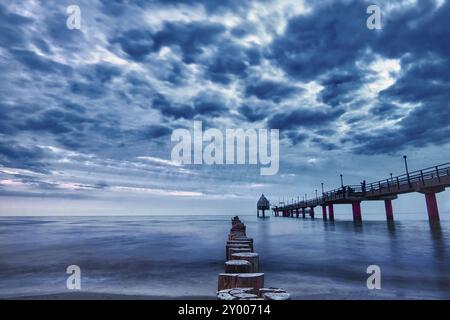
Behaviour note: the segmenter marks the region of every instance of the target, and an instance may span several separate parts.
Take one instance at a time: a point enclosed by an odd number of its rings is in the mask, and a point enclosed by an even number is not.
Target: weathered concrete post
[[[361,207],[360,205],[361,201],[356,201],[352,202],[353,220],[356,221],[361,221],[362,219],[361,211]]]
[[[328,206],[329,215],[329,219],[330,221],[334,221],[334,208],[332,203],[331,202]]]
[[[384,200],[385,206],[386,216],[387,220],[394,220],[393,212],[392,201],[393,200]]]
[[[429,220],[430,221],[438,221],[440,220],[439,216],[439,212],[435,193],[425,193],[426,202]]]

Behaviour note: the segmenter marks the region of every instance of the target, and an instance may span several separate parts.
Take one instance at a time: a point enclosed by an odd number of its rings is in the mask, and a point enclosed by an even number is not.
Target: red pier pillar
[[[386,216],[387,220],[394,220],[393,212],[392,201],[393,200],[386,200],[384,201],[385,205]]]
[[[314,207],[310,207],[310,216],[313,220],[314,218]]]
[[[322,205],[323,220],[327,220],[327,212],[326,205]]]
[[[306,209],[304,208],[302,208],[302,218],[305,219],[306,217]]]
[[[361,211],[360,201],[354,201],[353,203],[352,201],[352,205],[353,217],[354,221],[360,221],[362,220]]]
[[[331,202],[328,206],[329,215],[329,219],[330,221],[334,221],[334,208],[332,203]]]
[[[439,212],[437,204],[436,195],[435,193],[425,193],[426,202],[429,220],[430,221],[438,221],[440,220],[439,216]]]

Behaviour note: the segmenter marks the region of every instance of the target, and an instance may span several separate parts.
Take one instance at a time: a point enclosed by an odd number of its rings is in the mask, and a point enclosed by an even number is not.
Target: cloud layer
[[[450,4],[446,1],[378,1],[382,14],[382,30],[366,29],[368,1],[207,1],[79,1],[82,15],[82,30],[66,29],[66,9],[70,1],[23,1],[0,4],[0,196],[114,199],[120,196],[189,198],[217,201],[218,197],[248,201],[261,192],[278,195],[299,193],[294,181],[285,191],[280,189],[282,177],[297,176],[304,181],[302,188],[314,188],[322,180],[343,170],[351,170],[354,179],[369,178],[377,166],[356,159],[376,158],[390,161],[403,152],[449,150],[450,122],[450,31],[447,22],[450,17]],[[244,166],[220,167],[177,166],[170,162],[170,133],[177,128],[191,128],[193,120],[203,120],[205,127],[230,128],[280,128],[282,154],[280,176],[261,178],[258,168]],[[429,159],[419,158],[420,164],[440,162],[441,156]],[[258,184],[258,188],[236,188]]]

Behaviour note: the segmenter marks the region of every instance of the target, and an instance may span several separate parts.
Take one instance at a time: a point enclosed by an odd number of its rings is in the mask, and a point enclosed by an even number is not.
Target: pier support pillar
[[[332,203],[331,202],[328,206],[329,215],[329,219],[330,221],[334,221],[334,208]]]
[[[265,218],[265,211],[266,210],[262,209],[262,217]]]
[[[430,221],[438,221],[440,220],[439,216],[439,212],[437,204],[436,195],[435,193],[425,193],[426,202],[429,220]]]
[[[327,220],[327,210],[326,205],[322,205],[323,220]]]
[[[314,211],[314,207],[310,207],[310,215],[311,219],[314,219],[314,215],[315,215]]]
[[[296,208],[296,218],[299,218],[299,210],[300,209]]]
[[[290,217],[293,217],[294,216],[294,212],[293,209],[290,209]]]
[[[387,220],[394,220],[393,212],[392,201],[393,200],[384,200],[385,206],[386,216]]]
[[[361,205],[360,207],[361,201],[355,201],[353,202],[352,202],[353,220],[356,221],[360,221],[362,220],[361,211]]]
[[[306,217],[306,212],[305,208],[302,208],[302,218],[305,219]]]

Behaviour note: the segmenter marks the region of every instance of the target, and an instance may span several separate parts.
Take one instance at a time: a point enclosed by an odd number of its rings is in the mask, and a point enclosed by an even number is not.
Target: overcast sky
[[[235,214],[254,214],[257,199],[263,192],[273,204],[280,198],[295,198],[307,193],[311,196],[323,181],[326,190],[338,187],[341,172],[346,184],[359,184],[362,180],[373,181],[404,173],[402,154],[407,154],[411,171],[450,161],[450,27],[450,4],[445,1],[253,1],[231,0],[163,1],[60,0],[56,1],[0,1],[0,215],[31,214]],[[201,120],[205,128],[280,128],[280,169],[277,175],[261,177],[259,167],[254,165],[236,166],[180,165],[171,161],[171,132],[178,128],[192,128],[194,120]],[[426,219],[424,195],[405,195],[394,203],[394,211],[421,212]],[[374,2],[381,7],[382,30],[368,30],[366,7]],[[66,7],[76,3],[81,9],[81,30],[68,30]],[[450,211],[450,192],[446,191],[438,196],[442,218]],[[383,203],[363,207],[363,211],[378,212],[383,218]],[[350,212],[349,206],[342,206],[342,212]]]

